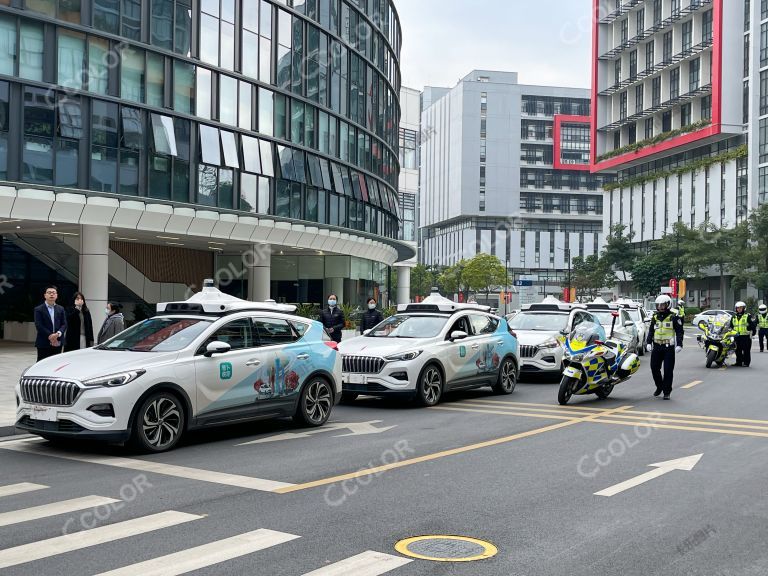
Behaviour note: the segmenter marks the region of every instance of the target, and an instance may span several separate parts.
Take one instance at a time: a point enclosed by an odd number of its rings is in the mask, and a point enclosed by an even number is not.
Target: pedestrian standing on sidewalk
[[[333,341],[340,343],[342,338],[342,331],[345,325],[345,317],[343,312],[338,306],[338,298],[334,293],[328,296],[328,307],[321,312],[320,320]]]
[[[122,307],[118,302],[109,302],[105,311],[107,316],[98,334],[97,343],[101,344],[124,330],[125,328],[123,315],[120,311]]]
[[[757,321],[759,329],[759,335],[760,353],[764,352],[764,338],[768,344],[768,307],[764,304],[759,307],[759,312],[757,317]]]
[[[361,334],[368,330],[372,329],[384,320],[383,315],[377,308],[377,302],[375,298],[369,298],[367,302],[367,310],[361,315],[360,330]]]
[[[35,344],[37,351],[37,362],[62,352],[62,338],[67,334],[67,322],[65,309],[56,303],[58,296],[57,286],[50,285],[45,288],[44,295],[45,302],[34,309],[34,319],[37,332]]]
[[[673,312],[671,298],[666,295],[660,295],[656,300],[656,312],[651,320],[647,340],[647,349],[651,354],[651,369],[656,387],[654,394],[657,398],[663,391],[665,401],[670,399],[673,383],[676,355],[682,351],[684,335],[683,324],[679,315]]]
[[[67,318],[68,329],[66,337],[65,352],[88,348],[93,346],[94,338],[92,319],[91,314],[87,306],[85,298],[81,292],[76,292],[74,299],[74,306],[68,311]]]

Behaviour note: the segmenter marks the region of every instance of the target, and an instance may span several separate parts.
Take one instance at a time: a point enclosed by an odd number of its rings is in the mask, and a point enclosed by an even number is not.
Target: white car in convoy
[[[648,332],[651,316],[641,304],[634,300],[620,299],[615,304],[624,309],[636,326],[639,340],[641,345],[637,353],[642,357],[645,353],[645,343],[647,339]]]
[[[613,338],[618,339],[625,343],[631,351],[641,356],[646,344],[640,338],[639,330],[633,319],[631,318],[628,310],[617,303],[608,303],[599,297],[598,299],[586,305],[589,312],[596,317],[599,323],[603,326],[607,338]]]
[[[420,303],[399,306],[397,314],[385,320],[362,336],[342,342],[339,346],[343,361],[343,393],[345,401],[353,401],[358,395],[381,396],[396,396],[412,398],[424,406],[432,406],[438,403],[445,391],[490,386],[499,394],[511,394],[515,389],[520,367],[517,351],[517,340],[505,320],[489,313],[489,307],[472,304],[457,304],[437,294],[433,294]]]
[[[562,372],[563,348],[560,340],[564,334],[569,334],[581,323],[588,322],[599,324],[596,318],[588,312],[584,305],[563,303],[552,297],[548,297],[542,303],[526,305],[510,320],[510,329],[516,333],[520,344],[521,371],[525,373],[555,375]]]
[[[323,426],[341,395],[341,357],[320,323],[292,315],[295,306],[247,302],[221,293],[208,279],[202,292],[183,302],[157,304],[157,315],[126,330],[97,347],[54,356],[29,367],[16,386],[18,428],[46,438],[71,438],[123,442],[130,440],[143,451],[160,452],[173,448],[187,430],[290,415],[303,425]]]

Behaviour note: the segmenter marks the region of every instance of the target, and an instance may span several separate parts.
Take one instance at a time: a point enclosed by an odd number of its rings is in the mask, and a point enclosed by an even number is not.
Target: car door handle
[[[261,361],[256,359],[254,359],[247,362],[246,361],[246,366],[252,367],[253,366],[259,366],[261,363]]]
[[[297,359],[302,360],[306,360],[310,358],[310,355],[305,353],[299,355],[297,355]]]
[[[502,340],[498,340],[497,343],[499,345],[503,345],[504,343],[504,341]]]
[[[474,350],[479,349],[480,345],[478,344],[474,344],[470,347]]]

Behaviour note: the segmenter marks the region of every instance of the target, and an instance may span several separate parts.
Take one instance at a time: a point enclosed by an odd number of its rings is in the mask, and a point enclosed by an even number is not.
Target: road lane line
[[[511,402],[505,401],[480,400],[471,399],[463,401],[468,403],[479,402],[488,402],[501,405],[517,406],[525,408],[534,407],[540,407],[549,409],[555,411],[561,411],[565,413],[571,412],[575,412],[579,413],[584,412],[592,414],[610,411],[610,409],[604,409],[575,406],[564,406],[548,404],[536,403]]]
[[[97,464],[138,471],[158,474],[260,491],[273,492],[279,489],[293,486],[288,483],[226,473],[130,458],[80,454],[71,454],[44,446],[44,441],[19,440],[21,441],[0,444],[0,449],[10,450],[47,456],[91,464]]]
[[[55,516],[111,504],[121,502],[118,499],[108,498],[93,495],[22,509],[0,513],[0,527],[7,526],[24,522]]]
[[[768,426],[768,421],[766,420],[743,419],[739,418],[713,416],[678,413],[639,411],[634,410],[628,413],[629,414],[647,415],[656,417],[660,415],[665,416],[678,417],[699,420],[730,422],[753,424],[760,424]]]
[[[20,483],[4,486],[0,486],[0,497],[11,496],[49,488],[49,486],[38,484],[24,482],[26,483]]]
[[[631,413],[611,416],[624,420],[631,420],[639,422],[653,422],[674,423],[686,425],[711,425],[729,428],[733,428],[751,430],[768,433],[768,426],[762,426],[723,422],[713,419],[711,420],[699,421],[682,418],[669,418],[665,415],[660,413],[652,417],[631,415]]]
[[[555,420],[573,420],[572,416],[566,416],[534,413],[518,412],[507,410],[497,410],[489,408],[485,408],[480,406],[476,408],[453,406],[434,406],[429,408],[430,410],[455,411],[473,413],[480,413],[501,415],[530,417],[537,418]]]
[[[448,405],[488,407],[495,408],[499,408],[507,410],[525,410],[531,412],[566,414],[570,414],[572,417],[581,415],[581,413],[568,412],[561,409],[557,406],[546,408],[519,405],[509,405],[512,403],[504,402],[482,401],[474,401],[460,402],[453,404],[446,404]],[[589,414],[595,414],[610,411],[610,407],[605,409],[585,409],[590,411],[584,413]]]
[[[434,460],[511,442],[584,422],[591,421],[602,416],[606,416],[632,408],[632,406],[623,406],[603,413],[587,415],[539,428],[520,433],[474,444],[387,464],[381,466],[363,469],[355,472],[309,482],[275,490],[276,493],[283,494],[336,483],[341,481],[368,476],[394,469]]]
[[[630,422],[617,420],[603,419],[597,419],[592,422],[603,424],[611,424],[629,426],[645,426],[649,428],[677,430],[716,433],[726,435],[757,437],[768,438],[768,432],[764,433],[739,430],[729,430],[717,428],[709,428],[701,426],[686,426],[662,424],[657,424],[650,421],[640,422]]]
[[[371,551],[365,552],[305,574],[302,576],[379,576],[397,568],[401,567],[412,562],[412,560],[392,555]]]
[[[697,380],[681,387],[683,389],[690,389],[694,387],[703,383],[703,381],[699,380]]]
[[[208,567],[291,541],[300,537],[292,534],[263,529],[253,531],[167,555],[106,572],[101,573],[96,576],[134,576],[138,574],[142,576],[177,576]]]
[[[173,511],[167,511],[161,513],[112,524],[14,547],[0,550],[0,568],[6,568],[118,540],[174,526],[203,518],[205,516],[196,515]]]

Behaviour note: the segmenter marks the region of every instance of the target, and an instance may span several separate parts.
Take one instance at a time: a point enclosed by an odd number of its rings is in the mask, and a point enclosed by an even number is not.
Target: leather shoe
[[[658,397],[662,393],[662,389],[657,387],[653,395],[654,397]]]
[[[670,400],[670,394],[665,394],[663,398],[665,400]]]

